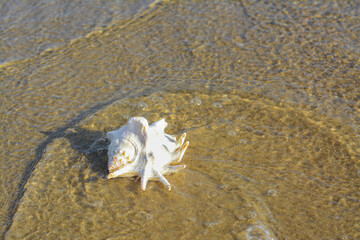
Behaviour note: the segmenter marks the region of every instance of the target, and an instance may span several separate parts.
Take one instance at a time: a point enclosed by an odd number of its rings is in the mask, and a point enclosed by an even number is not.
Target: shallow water
[[[21,41],[5,40],[16,47],[16,51],[7,46],[0,70],[1,88],[1,199],[1,231],[5,239],[148,239],[178,238],[190,239],[359,239],[359,180],[360,176],[359,161],[360,99],[359,2],[293,2],[261,3],[250,1],[188,2],[160,1],[147,5],[144,0],[127,15],[116,12],[106,25],[100,18],[77,18],[83,23],[94,21],[102,28],[72,28],[60,17],[61,29],[57,24],[47,27],[60,32],[57,46],[43,51],[25,45],[27,35],[14,29]],[[187,168],[167,178],[174,189],[169,193],[159,182],[150,182],[147,190],[142,192],[138,181],[134,178],[106,180],[106,132],[122,126],[128,118],[139,114],[152,122],[164,117],[169,124],[166,132],[178,135],[187,131],[190,144],[183,160]],[[92,9],[112,9],[116,2],[107,5],[94,4]]]

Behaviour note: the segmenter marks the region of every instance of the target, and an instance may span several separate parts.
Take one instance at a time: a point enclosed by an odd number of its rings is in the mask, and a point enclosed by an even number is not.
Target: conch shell
[[[141,176],[141,188],[145,191],[148,180],[158,180],[164,184],[171,191],[171,186],[164,176],[168,174],[174,173],[181,169],[185,168],[185,165],[173,165],[180,162],[190,142],[185,142],[186,133],[183,133],[178,141],[175,136],[166,134],[164,130],[167,125],[164,118],[149,125],[147,120],[142,117],[134,117],[129,119],[126,125],[115,131],[108,132],[107,137],[111,142],[108,149],[108,169],[109,173],[107,177],[109,179],[120,177]]]

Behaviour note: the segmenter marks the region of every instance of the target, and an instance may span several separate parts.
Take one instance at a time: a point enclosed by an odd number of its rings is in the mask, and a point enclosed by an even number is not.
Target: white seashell
[[[134,117],[129,119],[126,125],[115,131],[108,132],[107,137],[111,142],[108,149],[108,168],[109,172],[108,179],[119,177],[141,176],[141,188],[145,191],[148,180],[159,180],[171,191],[171,186],[163,175],[174,173],[181,169],[185,168],[185,165],[172,165],[180,162],[189,144],[188,141],[184,143],[186,135],[184,132],[178,141],[175,136],[166,134],[164,130],[167,125],[164,118],[149,125],[147,120],[142,117]]]

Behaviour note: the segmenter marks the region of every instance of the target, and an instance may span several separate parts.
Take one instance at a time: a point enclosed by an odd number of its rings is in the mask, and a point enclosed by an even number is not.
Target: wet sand
[[[359,120],[360,97],[359,74],[359,3],[351,1],[334,3],[324,2],[305,3],[297,2],[261,3],[229,1],[211,3],[161,1],[149,5],[125,20],[115,20],[107,26],[38,54],[31,51],[22,59],[4,62],[0,67],[1,91],[1,179],[1,235],[7,239],[51,239],[55,238],[96,239],[157,239],[162,238],[205,239],[359,239],[359,233]],[[134,178],[106,180],[106,132],[118,128],[134,115],[141,115],[152,121],[164,118],[170,123],[166,131],[172,134],[188,133],[190,146],[184,157],[185,170],[169,177],[174,189],[170,192],[156,182],[150,182],[147,192],[140,191],[140,184]],[[18,48],[29,49],[21,43]]]

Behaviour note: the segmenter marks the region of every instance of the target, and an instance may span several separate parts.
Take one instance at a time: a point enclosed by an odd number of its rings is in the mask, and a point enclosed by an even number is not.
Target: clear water
[[[247,1],[159,1],[151,3],[144,1],[45,2],[2,1],[0,11],[0,27],[1,145],[0,174],[1,232],[4,239],[297,239],[359,239],[360,148],[360,102],[359,1],[319,2],[278,1],[274,3]],[[159,182],[150,182],[147,191],[142,192],[138,180],[133,178],[106,180],[106,132],[118,128],[134,115],[144,116],[151,122],[164,117],[169,124],[166,132],[178,135],[186,131],[190,144],[183,160],[188,168],[168,177],[174,189],[169,193]]]

